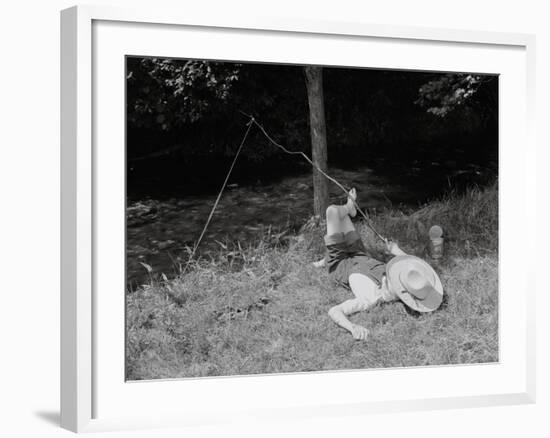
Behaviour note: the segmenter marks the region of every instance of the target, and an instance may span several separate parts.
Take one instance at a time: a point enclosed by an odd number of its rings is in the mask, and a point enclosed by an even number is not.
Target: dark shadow
[[[419,312],[402,303],[403,307],[405,311],[408,315],[413,317],[417,319],[423,315],[423,313],[421,312]]]
[[[39,418],[43,420],[43,421],[55,426],[60,426],[60,413],[57,411],[38,411],[34,414]]]
[[[447,293],[443,293],[443,298],[441,303],[438,309],[439,310],[445,310],[448,306],[448,295]]]

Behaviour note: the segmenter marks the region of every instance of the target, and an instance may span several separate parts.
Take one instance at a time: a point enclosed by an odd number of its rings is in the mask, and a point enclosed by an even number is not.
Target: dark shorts
[[[325,242],[327,250],[327,266],[330,277],[339,284],[349,287],[349,276],[354,273],[359,273],[365,275],[373,280],[379,286],[381,285],[383,276],[385,275],[385,265],[384,263],[369,256],[365,247],[358,233],[354,230],[347,233],[339,233],[325,236]]]

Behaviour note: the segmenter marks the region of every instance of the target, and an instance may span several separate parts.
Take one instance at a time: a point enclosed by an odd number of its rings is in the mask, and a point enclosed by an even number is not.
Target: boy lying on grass
[[[331,308],[328,313],[334,322],[349,331],[356,340],[367,340],[368,330],[364,327],[349,321],[348,315],[371,308],[381,301],[386,302],[400,300],[415,311],[428,312],[437,309],[442,302],[443,290],[439,277],[431,267],[421,259],[407,254],[394,242],[385,240],[387,251],[394,257],[386,264],[372,257],[365,247],[350,218],[356,215],[355,202],[357,198],[356,190],[352,189],[349,193],[347,204],[340,206],[332,205],[328,207],[326,213],[327,233],[324,238],[328,256],[313,264],[317,267],[327,267],[330,277],[337,283],[350,289],[355,297]]]

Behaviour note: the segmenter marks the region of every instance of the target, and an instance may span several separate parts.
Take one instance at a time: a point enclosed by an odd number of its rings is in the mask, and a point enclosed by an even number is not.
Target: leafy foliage
[[[129,122],[138,127],[156,127],[165,131],[189,123],[194,123],[213,111],[213,106],[222,105],[227,101],[232,86],[239,78],[240,65],[199,60],[182,60],[155,58],[129,58],[127,75],[128,87],[128,110]]]
[[[243,64],[197,60],[129,57],[127,61],[127,127],[129,188],[165,187],[204,184],[204,174],[210,175],[207,181],[213,187],[219,185],[216,176],[225,172],[243,137],[248,114],[259,120],[274,140],[293,150],[311,153],[306,83],[302,66],[250,63]],[[476,164],[496,161],[498,134],[498,82],[495,76],[324,67],[323,72],[327,140],[329,164],[343,166],[363,164],[383,170],[400,163],[410,167],[410,161],[421,156],[431,162],[453,160],[464,162],[474,159]],[[267,180],[302,169],[303,163],[273,147],[258,129],[250,132],[235,172],[235,182]]]
[[[428,112],[440,117],[445,117],[452,111],[468,102],[478,91],[481,86],[488,81],[492,81],[493,77],[471,74],[465,74],[460,73],[454,74],[437,75],[438,77],[422,85],[419,90],[419,96],[416,103],[427,109]]]

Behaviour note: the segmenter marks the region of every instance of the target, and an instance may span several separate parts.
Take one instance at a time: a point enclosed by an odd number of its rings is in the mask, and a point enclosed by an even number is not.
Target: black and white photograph
[[[293,437],[338,438],[373,435],[385,438],[538,437],[549,437],[550,381],[545,370],[550,367],[548,265],[549,170],[550,28],[544,2],[467,1],[445,5],[432,0],[372,2],[212,0],[208,2],[104,0],[88,2],[9,2],[3,13],[2,126],[2,256],[3,436],[52,438],[81,433],[113,437]]]
[[[126,56],[126,287],[126,381],[145,380],[491,363],[499,361],[498,233],[499,229],[499,77],[481,72],[454,72],[391,70],[356,67],[257,63],[237,61]]]

